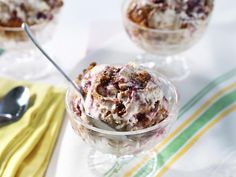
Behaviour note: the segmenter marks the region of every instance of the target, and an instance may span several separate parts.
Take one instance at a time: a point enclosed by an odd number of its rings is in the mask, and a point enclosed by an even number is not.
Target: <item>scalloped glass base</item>
[[[34,51],[34,50],[31,50],[23,52],[17,51],[8,51],[3,53],[0,57],[0,67],[1,65],[0,71],[0,75],[8,77],[15,79],[32,80],[38,79],[47,76],[53,69],[49,63],[43,58],[44,56],[40,53]]]
[[[152,158],[152,164],[151,162],[148,166],[148,170],[151,172],[149,173],[154,173],[156,169],[158,164],[157,161],[157,154],[151,152],[141,153],[137,155],[133,156],[131,155],[129,156],[117,157],[113,155],[109,154],[104,154],[98,151],[92,150],[91,150],[88,158],[88,164],[89,168],[95,177],[120,177],[124,176],[125,172],[126,172],[133,166],[139,162],[143,159],[149,157],[147,158]]]

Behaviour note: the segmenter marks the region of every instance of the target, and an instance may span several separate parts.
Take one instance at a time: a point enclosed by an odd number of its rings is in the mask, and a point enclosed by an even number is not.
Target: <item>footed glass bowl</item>
[[[88,144],[93,148],[91,155],[89,157],[89,162],[91,170],[95,172],[95,176],[102,176],[115,164],[123,164],[125,160],[137,155],[143,155],[162,140],[169,132],[176,120],[178,112],[178,95],[175,87],[170,81],[160,74],[154,70],[151,72],[157,74],[160,81],[160,86],[164,93],[164,95],[168,101],[168,110],[169,112],[168,117],[161,122],[153,126],[148,128],[135,131],[110,131],[98,128],[94,126],[92,122],[89,121],[89,119],[80,117],[73,111],[73,100],[78,96],[73,88],[69,88],[65,97],[66,107],[69,114],[69,117],[72,127],[77,135],[78,135]],[[153,163],[153,169],[156,163]]]
[[[203,10],[207,11],[204,18],[199,15],[198,17],[190,16],[182,21],[179,18],[180,14],[175,12],[175,16],[171,16],[171,13],[168,8],[164,11],[155,14],[155,8],[163,8],[160,4],[150,3],[154,0],[125,0],[122,9],[123,25],[129,37],[139,48],[143,49],[146,53],[137,56],[137,61],[147,66],[156,68],[172,80],[180,80],[186,77],[190,71],[184,57],[179,55],[193,46],[201,39],[208,26],[213,8],[214,0],[198,0],[200,1],[187,0],[181,5],[174,7],[177,8],[184,8],[187,3],[195,4],[198,2],[203,2],[208,3],[204,10],[200,9],[201,6],[195,8],[199,8],[199,13],[203,14]],[[175,0],[165,1],[169,3],[174,3]],[[169,24],[168,28],[162,26]],[[154,27],[148,27],[148,24]],[[164,0],[159,2],[165,2]],[[180,0],[175,2],[181,2]],[[196,14],[198,13],[193,10]]]
[[[34,47],[32,43],[28,38],[21,27],[4,27],[0,26],[0,48],[4,51],[0,58],[0,75],[2,75],[17,79],[23,79],[28,80],[37,79],[45,76],[51,72],[52,67],[46,62],[41,58],[43,57],[39,51]],[[54,30],[56,26],[58,18],[58,11],[52,20],[43,22],[42,23],[30,26],[31,30],[41,44],[46,44],[50,40],[53,35]]]

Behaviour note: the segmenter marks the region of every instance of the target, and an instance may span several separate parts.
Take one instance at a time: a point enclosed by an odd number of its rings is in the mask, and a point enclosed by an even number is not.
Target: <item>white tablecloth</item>
[[[53,39],[48,46],[47,50],[55,56],[60,64],[71,74],[81,67],[77,65],[85,55],[87,51],[91,52],[100,46],[114,34],[119,34],[106,45],[103,47],[109,52],[114,52],[121,53],[121,57],[126,53],[131,56],[137,53],[137,49],[133,47],[122,30],[121,15],[121,0],[114,1],[106,0],[98,1],[66,0],[63,9],[57,30]],[[216,7],[211,23],[207,32],[203,39],[192,49],[185,54],[190,57],[189,64],[193,73],[184,83],[188,83],[186,89],[180,93],[187,92],[181,95],[181,105],[186,102],[202,88],[206,85],[213,79],[220,75],[224,72],[236,66],[236,52],[235,48],[236,44],[236,2],[233,0],[216,0]],[[65,118],[57,145],[53,154],[46,176],[49,177],[90,177],[92,175],[87,166],[87,156],[89,152],[89,146],[83,143],[80,138],[75,135],[69,123],[67,118]],[[53,83],[60,85],[67,85],[62,77],[55,70],[52,75],[38,81]],[[178,176],[170,172],[169,176],[174,177],[184,176],[193,177],[195,174],[186,173],[180,171]],[[99,35],[103,29],[110,29],[108,35]],[[183,169],[186,163],[184,162],[177,165],[176,169]],[[183,88],[181,83],[177,83],[178,88]],[[120,45],[123,41],[127,41],[126,45]],[[200,161],[205,157],[200,157],[195,163]],[[101,24],[100,28],[96,28],[97,24]],[[100,54],[95,54],[92,56],[103,56]],[[197,77],[197,73],[202,73]]]

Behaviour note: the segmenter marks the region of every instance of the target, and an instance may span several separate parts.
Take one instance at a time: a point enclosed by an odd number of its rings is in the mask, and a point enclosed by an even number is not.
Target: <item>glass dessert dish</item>
[[[127,160],[137,155],[142,156],[147,154],[151,155],[150,150],[165,137],[176,120],[178,111],[178,95],[175,86],[166,78],[155,70],[134,64],[128,64],[124,66],[104,65],[93,66],[86,70],[83,75],[79,77],[78,83],[84,92],[85,100],[83,105],[74,88],[69,88],[65,98],[67,109],[72,127],[77,134],[88,144],[94,149],[89,157],[89,166],[96,176],[102,176],[115,164],[122,164]],[[102,129],[97,126],[84,114],[85,110],[96,119],[101,121],[111,127],[113,130]],[[153,163],[151,168],[155,168],[158,163]]]
[[[4,2],[0,2],[0,47],[3,51],[0,57],[0,74],[2,75],[19,79],[36,79],[44,76],[51,71],[51,67],[40,58],[42,57],[40,54],[35,48],[33,48],[31,43],[21,27],[22,22],[25,22],[29,24],[32,31],[39,41],[44,44],[49,41],[55,28],[57,21],[60,8],[62,5],[62,0],[54,0],[47,3],[46,4],[46,0],[38,0],[33,2],[26,0],[21,0],[17,1],[13,0],[6,3]]]
[[[140,55],[137,58],[138,61],[150,67],[155,67],[173,80],[185,78],[189,74],[189,69],[184,58],[179,55],[181,53],[192,47],[202,36],[206,29],[213,9],[214,0],[185,0],[187,1],[179,0],[125,0],[122,8],[123,20],[124,26],[129,37],[137,46],[146,51],[146,54]]]

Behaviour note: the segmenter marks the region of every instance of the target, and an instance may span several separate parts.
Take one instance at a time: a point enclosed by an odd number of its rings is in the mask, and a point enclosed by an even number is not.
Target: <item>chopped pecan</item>
[[[149,122],[150,122],[148,118],[147,118],[145,113],[139,113],[135,115],[135,117],[138,121],[137,125],[138,123],[139,126],[142,125],[140,126],[145,128],[149,126]]]
[[[36,16],[38,20],[39,19],[47,19],[47,15],[43,12],[38,12]]]
[[[103,75],[100,80],[101,85],[103,86],[107,86],[111,81],[111,77],[110,77],[107,75]]]
[[[132,78],[134,81],[136,85],[137,83],[139,89],[140,87],[141,89],[145,88],[147,84],[151,78],[151,76],[148,72],[144,71],[143,71],[133,74]]]
[[[103,86],[104,85],[99,84],[96,89],[97,93],[105,97],[109,96],[108,95],[107,89]]]
[[[141,24],[139,25],[147,26],[147,20],[148,15],[152,9],[151,7],[147,6],[139,7],[138,5],[134,5],[132,9],[131,8],[128,14],[129,18],[136,23]]]
[[[116,104],[116,107],[114,112],[117,113],[118,116],[121,116],[126,113],[126,108],[124,104],[120,102],[121,103]]]

